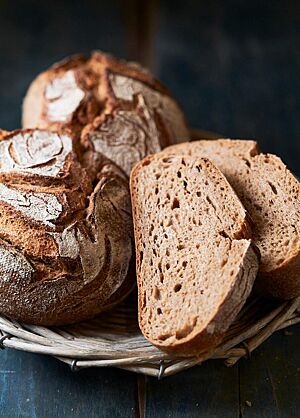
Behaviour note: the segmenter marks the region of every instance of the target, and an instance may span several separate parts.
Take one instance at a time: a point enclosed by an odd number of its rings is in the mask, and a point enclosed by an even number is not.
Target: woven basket
[[[135,292],[124,302],[109,312],[104,313],[94,320],[70,326],[48,328],[23,324],[0,316],[0,348],[8,347],[30,352],[50,355],[70,365],[73,371],[89,367],[103,367],[112,366],[160,378],[172,375],[201,363],[209,358],[216,359],[224,359],[226,365],[233,365],[242,357],[247,356],[276,331],[300,322],[300,297],[287,302],[270,301],[259,298],[250,298],[234,322],[213,354],[201,353],[200,357],[183,358],[173,357],[152,346],[142,335],[139,329],[137,319],[137,296]],[[193,138],[213,138],[218,136],[209,132],[192,131]]]

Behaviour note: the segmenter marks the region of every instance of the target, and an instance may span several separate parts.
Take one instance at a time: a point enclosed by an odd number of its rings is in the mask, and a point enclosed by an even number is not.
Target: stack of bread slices
[[[187,356],[214,349],[253,291],[268,297],[289,299],[300,295],[300,220],[299,183],[277,156],[259,153],[256,141],[222,139],[191,142],[185,118],[174,98],[149,72],[134,63],[128,63],[96,51],[88,58],[75,56],[51,67],[33,81],[24,100],[23,113],[23,130],[0,133],[0,313],[15,319],[40,325],[59,325],[90,319],[124,299],[138,281],[139,324],[144,335],[151,343],[164,350]]]

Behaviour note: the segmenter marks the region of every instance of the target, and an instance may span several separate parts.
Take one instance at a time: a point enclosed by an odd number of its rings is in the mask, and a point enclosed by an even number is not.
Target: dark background
[[[300,150],[299,134],[300,14],[299,1],[234,0],[222,1],[182,1],[94,0],[76,1],[0,0],[0,128],[13,129],[20,127],[21,105],[27,86],[36,75],[54,62],[72,53],[101,49],[125,58],[138,60],[150,68],[173,92],[184,108],[191,126],[220,133],[227,137],[256,138],[264,151],[279,154],[294,172],[300,176],[299,160]],[[250,360],[243,360],[235,367],[228,369],[220,362],[213,361],[161,382],[112,369],[95,369],[72,374],[66,366],[51,358],[6,350],[0,353],[0,417],[121,417],[139,416],[156,417],[299,417],[300,362],[298,351],[300,340],[299,328],[293,327],[291,335],[277,334],[255,352]],[[250,401],[253,406],[247,406],[245,401]]]

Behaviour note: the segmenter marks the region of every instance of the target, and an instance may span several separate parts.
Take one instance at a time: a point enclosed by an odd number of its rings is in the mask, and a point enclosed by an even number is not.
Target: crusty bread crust
[[[120,169],[109,160],[82,147],[79,152],[74,146],[73,138],[66,132],[57,133],[40,130],[19,130],[2,136],[0,143],[1,166],[0,171],[0,206],[1,210],[0,225],[0,313],[24,322],[42,325],[56,325],[73,323],[92,318],[120,301],[134,287],[134,272],[131,266],[133,241],[130,200],[127,181]]]
[[[235,265],[235,275],[228,291],[217,303],[215,313],[205,318],[196,318],[196,325],[191,327],[185,325],[178,328],[173,329],[177,319],[175,315],[180,316],[181,321],[187,324],[191,322],[189,310],[184,304],[184,299],[188,298],[188,292],[193,290],[191,277],[199,272],[194,270],[190,273],[185,272],[182,286],[187,286],[182,301],[174,298],[173,307],[181,306],[182,311],[174,313],[174,317],[168,315],[162,333],[168,336],[157,337],[156,327],[158,315],[164,315],[164,309],[169,310],[164,303],[170,303],[173,285],[169,271],[172,271],[172,262],[163,270],[164,284],[160,285],[161,279],[156,271],[156,265],[152,260],[148,266],[149,251],[155,253],[158,259],[163,260],[171,255],[175,261],[180,259],[180,250],[173,254],[168,242],[163,239],[159,247],[151,246],[153,236],[146,234],[149,224],[148,217],[152,217],[152,226],[149,231],[155,231],[155,236],[159,235],[157,227],[165,219],[149,212],[153,204],[151,194],[154,190],[160,201],[162,197],[159,188],[168,194],[173,192],[174,182],[166,191],[164,185],[159,185],[163,178],[171,180],[164,171],[164,160],[166,156],[164,153],[147,157],[137,165],[131,173],[130,184],[133,212],[134,228],[136,249],[139,314],[139,323],[144,336],[153,344],[163,350],[183,356],[199,355],[214,349],[242,307],[251,291],[258,269],[258,251],[251,245],[250,236],[250,231],[245,211],[227,182],[218,170],[207,160],[177,156],[169,163],[178,169],[181,157],[189,167],[189,160],[193,160],[193,164],[205,167],[213,172],[209,180],[222,186],[224,193],[232,199],[232,206],[236,214],[236,223],[229,222],[226,231],[217,232],[220,242],[231,242],[232,250],[236,249],[240,255]],[[162,164],[156,177],[160,176],[156,184],[152,183],[153,175],[150,180],[150,172],[149,167],[154,163]],[[211,302],[210,298],[200,301],[204,296],[193,296],[193,304],[207,304]],[[187,254],[192,254],[190,250],[194,244],[193,237],[198,233],[194,228],[188,246]],[[171,209],[166,226],[172,228],[174,220]],[[189,225],[188,215],[192,216],[187,207],[186,214],[186,224]],[[191,170],[191,179],[200,174]],[[171,239],[177,243],[180,232]],[[181,181],[188,178],[178,172]],[[183,197],[180,201],[180,207],[184,205],[185,201]],[[203,319],[206,326],[199,326]],[[162,252],[166,245],[168,249],[166,253]],[[172,181],[177,176],[172,173]],[[145,293],[153,295],[145,298]],[[226,209],[222,211],[225,218]],[[146,314],[151,308],[151,314]],[[139,185],[143,183],[143,190]],[[215,271],[217,277],[219,270]],[[164,229],[164,234],[169,232]]]
[[[259,273],[258,278],[256,282],[255,290],[259,293],[265,296],[270,296],[275,298],[288,300],[299,296],[300,292],[300,252],[299,252],[289,258],[278,268],[269,272]]]
[[[71,57],[55,65],[37,77],[30,86],[23,103],[23,128],[39,128],[57,130],[63,127],[69,128],[76,139],[93,147],[94,151],[105,155],[123,169],[128,176],[132,167],[146,155],[160,151],[165,146],[189,139],[189,134],[184,116],[178,105],[167,89],[154,79],[152,75],[137,64],[116,59],[110,55],[98,52],[94,52],[89,58],[78,56]]]

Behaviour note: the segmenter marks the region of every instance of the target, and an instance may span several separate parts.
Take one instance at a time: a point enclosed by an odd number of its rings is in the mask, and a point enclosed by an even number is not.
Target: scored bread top
[[[252,219],[253,225],[253,239],[260,251],[261,255],[260,274],[261,278],[257,283],[266,294],[287,299],[300,294],[300,184],[281,160],[275,155],[259,153],[256,141],[220,139],[221,140],[204,140],[168,147],[165,152],[173,154],[183,154],[209,158],[222,171],[248,211]]]
[[[128,277],[132,253],[132,232],[130,198],[127,183],[121,170],[107,159],[82,148],[80,153],[74,150],[72,137],[67,133],[57,133],[40,130],[21,130],[10,133],[3,133],[0,138],[0,205],[1,209],[0,226],[0,312],[15,319],[44,325],[63,324],[75,322],[93,317],[104,309],[109,301],[115,302],[114,294],[118,293],[120,300],[123,296],[118,291],[122,286],[127,293],[132,284],[132,277]]]
[[[258,259],[249,239],[251,234],[245,210],[223,175],[209,160],[180,156],[158,155],[146,158],[136,166],[131,175],[131,189],[136,246],[137,274],[139,297],[139,321],[142,332],[152,343],[163,349],[185,355],[195,354],[200,351],[212,349],[232,322],[250,293],[258,267]]]
[[[183,114],[175,100],[164,86],[154,79],[152,75],[135,63],[128,63],[101,52],[93,52],[89,58],[78,56],[71,57],[55,65],[37,77],[31,85],[24,100],[23,109],[23,128],[43,128],[56,130],[61,127],[70,128],[75,137],[90,145],[95,151],[103,154],[115,162],[129,175],[131,168],[146,155],[152,153],[160,151],[163,147],[180,141],[189,139],[189,135]]]

